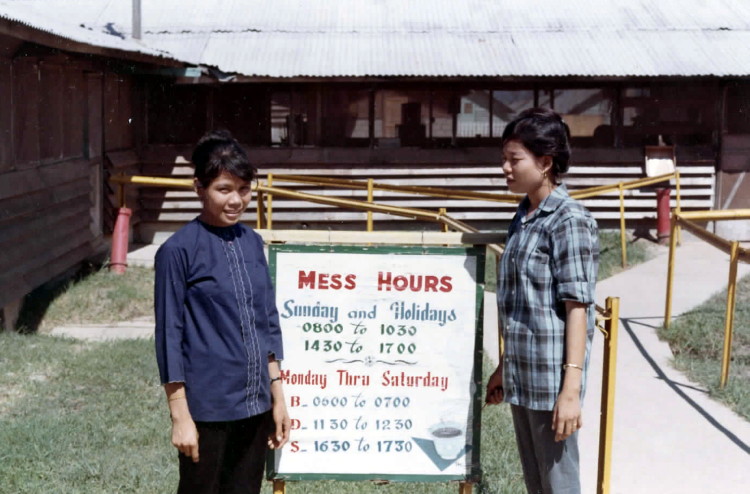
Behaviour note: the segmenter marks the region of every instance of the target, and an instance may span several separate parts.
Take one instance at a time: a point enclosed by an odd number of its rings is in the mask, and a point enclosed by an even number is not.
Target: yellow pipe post
[[[374,180],[369,177],[367,185],[367,203],[373,203],[373,194],[374,188],[373,190]],[[373,229],[373,211],[367,211],[367,231],[372,233]]]
[[[271,192],[267,192],[267,216],[266,225],[269,230],[273,229],[272,228],[272,207],[273,195]],[[273,174],[267,174],[267,182],[269,189],[273,184]]]
[[[263,192],[260,190],[258,190],[256,196],[256,229],[263,229],[263,217],[265,213],[263,205]]]
[[[622,181],[619,185],[620,209],[620,229],[621,251],[621,259],[622,267],[625,268],[627,267],[627,252],[626,239],[625,218],[624,195],[624,191],[623,184]]]
[[[680,178],[680,174],[678,170],[676,170],[675,173],[676,198],[676,207],[675,212],[680,215],[681,212],[681,199]],[[679,223],[675,232],[677,235],[677,245],[681,245],[681,228]]]
[[[664,320],[663,324],[664,328],[669,328],[671,317],[671,310],[674,270],[674,265],[676,245],[676,237],[675,233],[679,220],[679,216],[673,215],[671,219],[670,249],[669,251],[667,283]]]
[[[472,494],[473,488],[473,487],[472,483],[461,481],[463,482],[459,482],[459,494]]]
[[[439,208],[439,212],[440,216],[446,216],[447,214],[447,209],[445,208]],[[442,231],[444,232],[448,232],[449,230],[448,226],[444,221],[442,224]]]
[[[597,485],[597,494],[608,494],[611,476],[611,464],[614,422],[616,372],[619,320],[619,297],[607,297],[606,302],[606,309],[608,317],[605,323],[605,350],[603,366],[603,376],[601,406],[599,453]]]
[[[727,298],[725,322],[725,329],[720,388],[724,388],[727,384],[731,357],[731,350],[733,335],[733,321],[735,309],[736,297],[737,269],[739,258],[739,242],[735,240],[732,244],[730,254],[730,267],[727,294]]]
[[[285,494],[285,481],[280,479],[274,479],[273,482],[273,494]]]

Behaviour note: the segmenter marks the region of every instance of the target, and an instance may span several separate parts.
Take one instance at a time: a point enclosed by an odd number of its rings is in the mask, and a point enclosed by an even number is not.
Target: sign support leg
[[[459,485],[459,494],[472,494],[473,488],[473,484],[469,482],[460,482]]]

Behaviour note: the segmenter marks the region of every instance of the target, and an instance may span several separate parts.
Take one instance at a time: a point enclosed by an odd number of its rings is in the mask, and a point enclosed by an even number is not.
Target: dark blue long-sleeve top
[[[277,360],[283,359],[282,340],[274,293],[260,236],[242,223],[227,227],[214,227],[195,219],[171,236],[158,250],[155,261],[155,337],[156,357],[162,383],[184,382],[189,409],[194,420],[207,422],[239,420],[265,412],[271,408],[270,381],[268,370],[269,355],[273,355]]]

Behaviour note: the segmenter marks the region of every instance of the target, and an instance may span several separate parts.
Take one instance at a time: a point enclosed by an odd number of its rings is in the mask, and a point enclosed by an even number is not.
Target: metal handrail
[[[671,222],[671,234],[669,255],[664,320],[662,325],[666,328],[670,326],[672,306],[675,252],[676,246],[675,231],[680,227],[687,229],[697,237],[715,247],[730,256],[730,267],[727,288],[727,298],[725,316],[724,339],[720,388],[724,388],[728,382],[733,334],[733,328],[736,299],[737,269],[740,261],[750,263],[750,249],[742,248],[739,242],[725,239],[711,232],[690,220],[715,221],[734,219],[750,219],[750,209],[740,209],[735,210],[679,212],[674,210]]]
[[[445,214],[443,210],[437,212],[414,208],[399,207],[349,199],[324,196],[295,191],[259,184],[254,184],[253,188],[259,195],[266,194],[269,198],[274,195],[284,197],[300,199],[310,202],[372,212],[376,212],[437,222],[464,233],[479,233],[477,229]],[[136,176],[114,175],[109,181],[120,185],[120,189],[127,184],[135,184],[149,186],[168,186],[184,188],[193,188],[193,181],[188,179],[182,179]],[[502,247],[496,244],[488,244],[488,248],[501,255],[503,251]],[[121,190],[118,195],[121,207],[125,207],[124,194]],[[260,223],[261,214],[259,210],[258,218]]]
[[[460,231],[470,231],[461,228],[472,228],[451,218],[443,207],[438,214],[430,211],[383,205],[373,208],[366,206],[373,203],[373,190],[384,190],[424,195],[441,198],[484,200],[505,203],[519,202],[521,196],[513,194],[498,194],[432,187],[394,185],[375,182],[371,178],[366,181],[306,175],[282,174],[267,174],[267,185],[254,184],[253,189],[258,192],[257,203],[257,226],[272,229],[273,213],[273,195],[306,200],[322,204],[335,205],[367,211],[367,231],[373,231],[373,212],[377,212],[436,221]],[[576,190],[570,193],[572,198],[581,199],[618,191],[620,196],[620,228],[621,262],[623,268],[627,266],[627,247],[625,223],[624,190],[636,188],[674,179],[676,183],[676,211],[680,213],[681,201],[679,170],[668,174]],[[274,180],[362,190],[367,190],[368,195],[367,202],[335,198],[277,188],[272,186]],[[121,208],[125,206],[124,186],[130,184],[187,188],[193,188],[193,179],[180,179],[164,177],[128,176],[118,174],[110,178],[110,182],[118,184],[117,201]],[[676,230],[679,242],[680,228]],[[353,201],[347,204],[338,201]]]
[[[366,181],[325,177],[308,175],[282,174],[268,174],[269,185],[272,180],[363,190],[368,190],[368,201],[372,202],[373,190],[381,190],[403,192],[442,198],[481,200],[504,203],[516,203],[523,197],[515,194],[500,194],[431,187],[393,185],[375,182],[371,178]],[[627,267],[627,248],[625,220],[624,190],[647,186],[666,181],[675,180],[676,194],[676,211],[681,211],[680,171],[650,177],[581,189],[570,192],[570,196],[575,199],[582,199],[619,191],[620,201],[620,228],[621,264],[623,268]],[[372,231],[372,214],[368,211],[367,224],[368,231]],[[679,241],[680,232],[678,228],[677,233]]]

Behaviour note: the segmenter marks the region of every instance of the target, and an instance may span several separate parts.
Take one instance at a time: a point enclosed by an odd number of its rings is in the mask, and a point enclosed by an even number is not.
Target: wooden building
[[[6,326],[12,326],[24,295],[33,289],[78,265],[84,260],[106,252],[109,248],[104,235],[112,224],[111,192],[104,187],[107,174],[117,171],[138,172],[138,160],[134,151],[137,137],[133,120],[140,118],[133,74],[137,68],[148,69],[158,66],[183,65],[154,53],[135,52],[140,47],[124,45],[117,48],[75,40],[5,17],[0,17],[0,168],[0,302]]]
[[[539,1],[526,7],[510,0],[441,0],[404,2],[396,0],[253,0],[214,2],[167,0],[143,3],[140,34],[131,29],[131,0],[64,2],[18,0],[0,9],[0,98],[11,103],[0,106],[0,287],[0,304],[9,313],[26,292],[103,249],[115,210],[106,176],[115,171],[163,176],[191,176],[187,160],[194,143],[206,130],[225,126],[246,146],[261,175],[291,173],[378,180],[385,183],[506,192],[500,168],[499,134],[515,113],[533,105],[551,107],[563,115],[573,132],[574,162],[566,181],[572,189],[643,177],[645,146],[662,141],[675,146],[677,166],[682,174],[683,209],[750,207],[750,58],[750,7],[730,0],[716,0],[710,7],[698,0]],[[191,191],[131,187],[128,198],[135,242],[158,242],[196,215],[200,205]],[[480,201],[443,200],[378,191],[376,202],[430,209],[446,208],[449,214],[484,230],[501,230],[511,217],[513,206]],[[274,198],[274,228],[364,229],[365,213]],[[630,227],[651,227],[655,217],[655,188],[628,191],[625,206]],[[585,200],[605,229],[620,216],[616,194]],[[376,214],[376,229],[433,229],[437,226]],[[298,190],[363,199],[364,192],[295,185]],[[750,228],[741,224],[724,232],[750,239]]]

